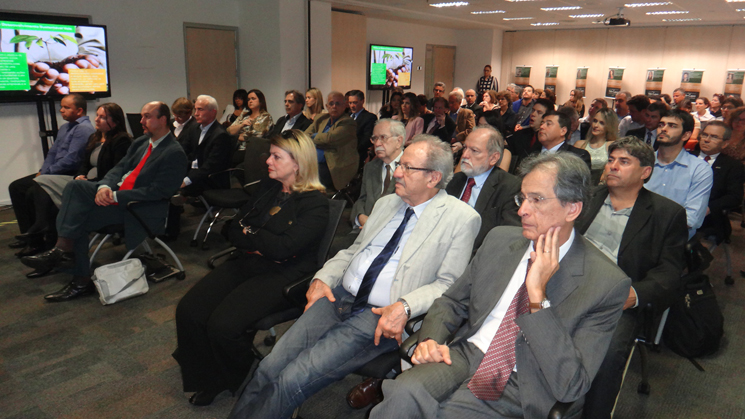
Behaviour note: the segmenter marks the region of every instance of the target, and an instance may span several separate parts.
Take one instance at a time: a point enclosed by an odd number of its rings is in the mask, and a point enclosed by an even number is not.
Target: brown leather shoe
[[[350,390],[346,398],[348,405],[354,409],[361,409],[371,404],[375,405],[383,401],[382,386],[383,379],[372,378],[368,378]]]

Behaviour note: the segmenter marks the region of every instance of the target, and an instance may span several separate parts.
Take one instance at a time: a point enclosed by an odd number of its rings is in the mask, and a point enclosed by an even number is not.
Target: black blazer
[[[701,228],[703,233],[707,234],[709,230],[716,235],[718,241],[723,239],[726,235],[728,231],[729,220],[722,212],[739,207],[743,200],[743,183],[745,180],[745,175],[742,163],[730,156],[720,153],[712,165],[713,175],[713,183],[709,199],[708,205],[710,212],[705,218]],[[700,153],[700,149],[691,154],[698,156]]]
[[[201,134],[201,128],[198,123],[188,128],[188,132],[183,131],[179,141],[187,156],[188,162],[188,170],[187,175],[193,184],[205,184],[210,174],[226,170],[230,167],[232,151],[234,147],[234,140],[216,119],[205,135],[204,139],[199,144],[199,138]],[[211,186],[229,188],[229,177],[227,174],[219,179],[210,179]],[[198,163],[198,169],[191,168],[191,164],[196,159]]]
[[[541,150],[541,145],[535,137],[535,131],[530,127],[526,127],[507,138],[507,147],[513,155],[510,164],[509,173],[516,174],[518,168],[522,160],[526,158],[535,152]]]
[[[566,142],[564,142],[557,151],[562,151],[569,152],[576,155],[582,159],[587,165],[591,170],[591,158],[590,154],[586,150],[575,147]],[[540,146],[538,151],[540,153]]]
[[[126,155],[129,148],[132,143],[132,139],[126,131],[122,131],[113,138],[106,141],[102,146],[96,163],[97,173],[96,178],[87,179],[91,181],[97,181],[103,178],[108,172],[112,168]],[[87,151],[76,176],[81,175],[86,176],[93,166],[90,161],[91,155],[95,149],[95,147]]]
[[[174,120],[172,119],[169,123],[169,129],[176,139],[180,140],[186,131],[191,127],[195,125],[199,125],[196,121],[194,117],[191,117],[184,126],[182,130],[177,137],[175,134],[175,128],[173,124]]]
[[[480,115],[482,108],[479,104],[478,102],[475,102],[471,105],[462,105],[461,108],[463,108],[471,110],[474,114],[476,116]],[[478,120],[476,122],[478,125]]]
[[[455,132],[456,127],[456,123],[447,115],[445,115],[445,126],[441,126],[434,131],[433,135],[437,136],[443,141],[449,144],[451,143],[453,133]],[[428,127],[431,122],[435,117],[434,113],[422,116],[424,123],[424,133],[427,134]]]
[[[633,136],[639,139],[644,142],[646,142],[646,127],[642,127],[637,129],[627,131],[626,135],[629,136]],[[656,138],[655,138],[652,145],[655,151],[659,148],[659,144],[657,143]]]
[[[630,277],[638,298],[638,307],[645,307],[647,303],[652,302],[659,313],[670,305],[681,285],[680,280],[684,264],[684,251],[688,236],[687,221],[685,209],[675,202],[642,187],[634,205],[622,237],[618,255],[618,266]],[[607,186],[601,185],[596,188],[588,206],[576,223],[577,232],[584,234],[592,223],[609,193]]]
[[[361,161],[365,160],[368,154],[368,151],[371,145],[370,139],[373,133],[374,125],[378,119],[377,116],[365,109],[363,109],[359,114],[356,120],[357,127],[356,136],[357,134],[358,145],[357,149],[360,156]]]
[[[287,120],[287,115],[283,115],[271,128],[263,137],[264,138],[270,139],[275,136],[280,135],[282,131]],[[310,120],[301,113],[293,126],[293,129],[297,129],[304,132],[313,122]]]
[[[258,251],[266,258],[286,266],[292,266],[302,270],[311,271],[318,268],[318,247],[328,223],[328,200],[320,191],[294,192],[275,215],[266,219],[270,209],[276,206],[277,198],[282,186],[280,182],[265,177],[260,183],[258,189],[232,222],[229,231],[229,237],[232,244],[239,249],[248,252]],[[260,228],[256,234],[244,234],[240,223]]]
[[[490,230],[497,226],[504,225],[521,226],[521,221],[517,213],[518,208],[513,197],[521,191],[521,180],[495,166],[483,185],[476,202],[474,208],[482,218],[481,226],[474,243],[474,252],[477,250]],[[467,182],[468,177],[463,172],[455,173],[445,190],[449,195],[459,198]]]

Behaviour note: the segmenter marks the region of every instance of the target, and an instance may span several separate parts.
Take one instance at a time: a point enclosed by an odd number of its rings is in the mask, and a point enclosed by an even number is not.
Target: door
[[[232,104],[232,97],[234,92],[239,86],[238,49],[238,29],[234,27],[227,27],[184,23],[184,29],[187,85],[187,97],[193,101],[201,94],[213,96],[218,101],[218,120],[221,117],[227,105]]]
[[[425,60],[426,62],[425,73],[425,93],[430,99],[433,95],[432,90],[435,82],[441,82],[445,83],[445,91],[447,95],[454,87],[454,79],[455,63],[456,47],[452,46],[444,46],[427,44]]]

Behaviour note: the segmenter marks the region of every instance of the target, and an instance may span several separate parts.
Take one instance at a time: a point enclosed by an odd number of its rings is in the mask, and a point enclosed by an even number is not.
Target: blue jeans
[[[268,356],[264,358],[231,412],[230,418],[289,418],[296,407],[300,406],[305,400],[330,384],[343,378],[380,355],[397,349],[398,344],[396,340],[381,337],[380,345],[374,346],[374,334],[380,316],[372,313],[370,305],[357,315],[351,315],[350,310],[355,298],[340,286],[333,290],[336,301],[332,303],[326,297],[319,300],[299,318],[297,322],[285,333]]]

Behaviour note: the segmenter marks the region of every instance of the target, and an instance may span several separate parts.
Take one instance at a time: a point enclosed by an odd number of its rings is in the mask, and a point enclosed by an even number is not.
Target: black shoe
[[[15,253],[15,257],[21,258],[29,256],[33,256],[45,251],[46,250],[43,245],[38,246],[36,245],[28,244],[21,250]]]
[[[52,269],[45,270],[37,269],[27,274],[26,275],[27,278],[32,279],[43,277],[52,271]]]
[[[212,391],[200,391],[193,394],[189,399],[189,403],[196,406],[206,406],[210,405],[219,394],[222,393],[222,390],[214,390]]]
[[[15,239],[21,241],[28,242],[35,239],[43,239],[44,235],[44,232],[38,232],[34,233],[23,233],[15,236]]]
[[[73,252],[65,252],[57,247],[52,248],[52,249],[34,256],[21,257],[21,261],[23,264],[32,268],[41,270],[46,269],[59,268],[71,268],[74,266],[75,256]]]
[[[171,205],[179,207],[183,207],[186,201],[186,197],[180,194],[174,194],[170,199],[170,201]]]
[[[21,249],[27,246],[27,242],[23,240],[18,240],[8,245],[9,248],[14,249]]]
[[[73,280],[59,291],[49,294],[44,297],[48,302],[62,302],[67,301],[86,295],[91,294],[95,292],[95,286],[92,281],[90,281],[82,285],[78,284]]]

